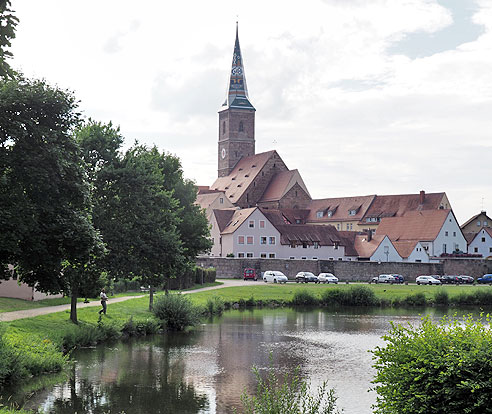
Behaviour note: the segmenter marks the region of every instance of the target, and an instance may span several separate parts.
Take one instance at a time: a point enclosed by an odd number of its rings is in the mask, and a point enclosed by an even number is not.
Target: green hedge
[[[486,323],[469,317],[462,320],[443,319],[440,323],[434,323],[425,317],[419,327],[397,325],[393,325],[389,333],[382,338],[386,341],[386,346],[378,347],[372,351],[375,362],[374,366],[377,372],[374,381],[374,390],[378,393],[375,414],[396,414],[409,413],[416,414],[459,413],[480,414],[492,412],[490,404],[492,397],[492,332],[487,318]]]

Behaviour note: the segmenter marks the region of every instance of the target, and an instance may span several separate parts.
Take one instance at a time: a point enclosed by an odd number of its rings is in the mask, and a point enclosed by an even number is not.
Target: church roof
[[[300,174],[297,169],[293,170],[280,172],[275,175],[270,182],[264,193],[259,201],[263,202],[274,201],[280,200],[297,182],[305,192],[309,195],[307,188],[304,183]]]
[[[255,109],[249,100],[244,68],[238,35],[238,27],[236,22],[236,35],[231,71],[226,99],[220,110],[228,109],[230,108],[255,110]]]
[[[229,175],[224,177],[219,177],[210,188],[214,190],[224,191],[228,200],[235,204],[238,201],[255,179],[264,167],[268,160],[276,154],[275,150],[270,151],[241,158]]]

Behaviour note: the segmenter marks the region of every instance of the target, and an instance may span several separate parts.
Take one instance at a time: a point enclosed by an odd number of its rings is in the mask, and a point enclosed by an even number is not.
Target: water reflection
[[[256,381],[250,369],[255,364],[264,374],[269,364],[269,352],[273,353],[275,367],[280,373],[291,372],[298,366],[315,387],[325,380],[338,392],[339,406],[349,413],[372,413],[371,406],[375,401],[375,394],[368,391],[373,374],[371,354],[367,351],[382,343],[381,336],[389,330],[391,320],[401,323],[419,323],[422,310],[411,312],[399,310],[359,309],[305,310],[277,309],[227,312],[222,318],[214,318],[189,333],[173,333],[76,351],[69,379],[27,400],[25,408],[41,408],[47,413],[170,413],[232,413],[234,406],[240,412],[240,396],[244,391],[255,393]],[[444,314],[434,309],[428,309],[434,319]],[[14,396],[21,405],[25,396]]]

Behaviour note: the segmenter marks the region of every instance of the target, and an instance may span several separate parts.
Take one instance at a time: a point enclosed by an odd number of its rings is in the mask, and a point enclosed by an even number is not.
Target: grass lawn
[[[201,305],[205,304],[210,297],[218,296],[228,302],[235,301],[242,299],[246,300],[252,297],[256,300],[268,300],[290,301],[293,297],[295,291],[300,290],[307,290],[320,297],[324,289],[347,289],[352,286],[365,286],[373,290],[378,298],[384,298],[390,301],[394,299],[401,298],[418,293],[424,293],[427,299],[433,298],[435,293],[440,290],[446,290],[450,298],[461,293],[470,293],[477,290],[486,289],[492,289],[488,286],[445,285],[444,286],[392,285],[348,284],[301,284],[291,283],[278,285],[252,282],[251,286],[231,287],[216,290],[194,293],[191,297],[194,303]]]
[[[34,309],[44,307],[70,304],[70,298],[68,297],[48,299],[37,301],[30,301],[19,299],[0,297],[0,313],[22,310]],[[148,292],[132,291],[134,292],[124,292],[109,296],[109,298],[148,295]],[[198,284],[195,285],[191,288],[185,289],[184,292],[211,286],[217,286],[223,284],[222,282],[214,282],[212,283],[207,283],[202,285]],[[78,298],[78,303],[83,302],[86,298]],[[89,298],[90,301],[99,301],[99,298]]]

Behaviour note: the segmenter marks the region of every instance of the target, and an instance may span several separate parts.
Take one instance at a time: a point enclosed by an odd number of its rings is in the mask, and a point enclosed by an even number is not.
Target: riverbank
[[[98,313],[99,306],[79,309],[79,325],[75,325],[69,321],[69,310],[0,324],[2,328],[2,344],[15,350],[22,367],[8,382],[20,381],[28,377],[61,370],[68,360],[66,352],[75,347],[91,345],[123,336],[145,335],[159,332],[159,323],[152,313],[148,311],[148,295],[112,304],[108,308],[108,314],[101,317]],[[329,297],[338,300],[342,297],[358,299],[360,305],[395,306],[407,307],[425,305],[448,305],[458,301],[464,305],[492,306],[492,289],[487,286],[445,286],[441,287],[408,285],[369,285],[365,284],[317,285],[296,284],[278,285],[250,282],[234,281],[235,286],[200,292],[189,292],[191,300],[195,305],[204,307],[210,299],[219,298],[229,307],[279,306],[296,304],[301,305],[328,305],[323,299]],[[312,303],[299,302],[299,298],[310,301],[313,297],[316,301]],[[367,303],[368,296],[373,302]]]

